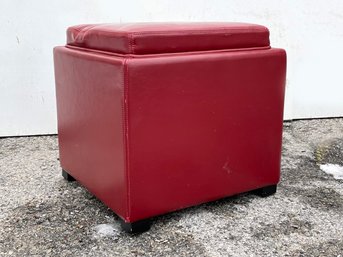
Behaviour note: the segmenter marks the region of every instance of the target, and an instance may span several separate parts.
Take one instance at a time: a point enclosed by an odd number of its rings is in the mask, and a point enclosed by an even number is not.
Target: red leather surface
[[[70,27],[67,31],[67,41],[68,45],[100,50],[124,54],[146,54],[167,53],[212,50],[243,48],[262,47],[269,46],[269,32],[266,27],[259,25],[243,23],[136,23],[134,24],[93,24],[81,25]]]
[[[131,220],[137,220],[174,210],[269,185],[277,184],[280,176],[280,167],[286,58],[285,51],[278,49],[246,51],[227,53],[218,53],[132,59],[128,63],[127,87],[128,95],[128,148],[130,204],[129,215]]]
[[[232,51],[222,51],[118,57],[104,54],[59,47],[54,50],[58,117],[58,124],[61,166],[127,222],[131,222],[227,196],[278,183],[280,175],[280,168],[283,110],[286,68],[286,52],[280,49]]]
[[[123,59],[70,50],[64,47],[56,47],[54,53],[58,122],[58,134],[61,166],[96,196],[123,218],[127,218],[127,193],[123,144],[123,117],[122,113],[123,105],[123,88],[124,80]]]

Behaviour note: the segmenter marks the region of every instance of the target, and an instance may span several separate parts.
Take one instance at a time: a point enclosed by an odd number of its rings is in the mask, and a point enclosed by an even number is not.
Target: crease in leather
[[[87,34],[92,28],[96,27],[96,25],[90,25],[86,26],[80,30],[79,28],[77,35],[74,38],[74,42],[78,42],[82,44],[82,40],[83,41]],[[79,42],[80,40],[81,42]]]

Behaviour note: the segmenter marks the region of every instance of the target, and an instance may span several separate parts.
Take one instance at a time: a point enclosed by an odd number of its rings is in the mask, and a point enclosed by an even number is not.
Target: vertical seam
[[[133,34],[132,33],[131,40],[132,54],[136,53],[135,52],[135,38]]]
[[[132,33],[130,33],[129,36],[129,48],[130,48],[129,52],[132,54],[134,54],[135,50],[133,45],[134,43],[133,42],[134,38]]]
[[[123,95],[124,99],[123,104],[123,131],[124,149],[125,163],[124,167],[124,171],[126,178],[126,206],[127,204],[126,213],[126,220],[129,221],[131,212],[130,199],[130,184],[129,163],[129,139],[128,114],[129,116],[128,109],[128,78],[129,78],[128,74],[129,70],[128,67],[128,63],[129,59],[125,58],[124,63],[124,80]]]

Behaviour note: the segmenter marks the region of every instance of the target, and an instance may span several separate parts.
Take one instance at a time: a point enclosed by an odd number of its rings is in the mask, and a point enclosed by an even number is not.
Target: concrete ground
[[[282,169],[282,180],[275,195],[267,198],[260,198],[251,194],[244,194],[180,211],[156,218],[150,231],[143,234],[134,236],[121,232],[117,217],[107,208],[76,182],[69,183],[62,179],[58,159],[57,136],[24,137],[0,139],[0,256],[343,256],[343,181],[323,172],[320,165],[333,164],[343,165],[343,119],[323,119],[303,121],[285,122],[284,127]]]

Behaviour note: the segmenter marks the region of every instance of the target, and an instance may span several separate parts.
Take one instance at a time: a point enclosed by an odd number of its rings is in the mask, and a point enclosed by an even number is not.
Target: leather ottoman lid
[[[79,25],[68,28],[67,33],[67,45],[122,54],[149,54],[168,53],[230,49],[265,47],[269,47],[269,31],[266,27],[259,25],[243,23],[134,23],[130,24],[107,24]]]

